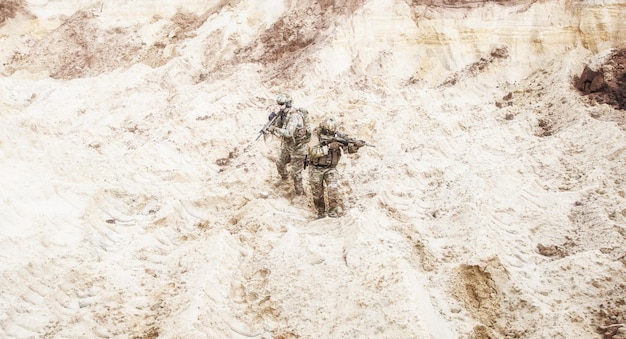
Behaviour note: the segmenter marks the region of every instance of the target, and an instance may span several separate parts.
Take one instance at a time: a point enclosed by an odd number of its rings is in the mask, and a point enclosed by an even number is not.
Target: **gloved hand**
[[[268,121],[271,121],[276,115],[276,113],[275,112],[271,112],[271,114],[269,114],[268,119]]]
[[[335,142],[332,142],[328,145],[329,149],[334,151],[335,150],[339,150],[337,149],[341,148],[342,144],[338,142],[334,141]]]

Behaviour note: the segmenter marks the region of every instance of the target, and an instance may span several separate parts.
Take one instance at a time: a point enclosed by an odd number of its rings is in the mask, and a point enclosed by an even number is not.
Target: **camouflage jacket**
[[[353,145],[344,145],[338,142],[333,142],[331,138],[336,137],[347,138],[347,135],[339,133],[330,134],[324,133],[324,129],[318,127],[313,131],[314,141],[314,146],[308,148],[308,160],[311,165],[322,167],[335,167],[338,163],[343,152],[341,151],[345,151],[348,153],[355,153],[359,150]]]
[[[278,120],[276,124],[276,129],[272,132],[276,135],[282,138],[284,142],[292,143],[296,144],[302,142],[306,133],[305,125],[303,116],[293,107],[288,107],[278,112],[279,116]]]

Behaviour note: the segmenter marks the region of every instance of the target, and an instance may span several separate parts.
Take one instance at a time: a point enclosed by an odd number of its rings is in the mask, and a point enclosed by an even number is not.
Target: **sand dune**
[[[626,143],[624,107],[625,5],[619,1],[317,1],[109,1],[8,1],[0,5],[0,202],[0,338],[625,338]],[[291,188],[274,188],[279,140],[256,138],[279,92],[289,92],[297,105],[308,109],[315,125],[328,115],[340,119],[342,131],[376,145],[343,157],[339,167],[344,216],[317,220],[312,203],[293,204]],[[586,95],[575,87],[585,65],[603,74],[602,89]]]

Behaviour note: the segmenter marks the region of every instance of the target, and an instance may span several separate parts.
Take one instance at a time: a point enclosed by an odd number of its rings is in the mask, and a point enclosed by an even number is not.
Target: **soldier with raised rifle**
[[[340,200],[338,186],[338,172],[336,168],[343,152],[352,153],[356,153],[358,149],[364,146],[373,146],[364,141],[351,138],[337,131],[337,122],[332,118],[327,118],[312,133],[314,144],[308,151],[307,160],[305,166],[309,166],[309,182],[314,205],[317,211],[318,218],[322,218],[327,215],[330,217],[339,217],[341,213]],[[325,192],[327,196],[328,204],[325,201]]]

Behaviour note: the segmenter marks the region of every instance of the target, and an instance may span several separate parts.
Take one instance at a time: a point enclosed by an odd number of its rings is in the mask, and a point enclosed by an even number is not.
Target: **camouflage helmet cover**
[[[337,123],[335,119],[331,117],[330,117],[326,119],[320,124],[320,126],[321,128],[326,131],[331,133],[335,133],[337,129]]]
[[[283,93],[279,93],[276,99],[277,104],[281,105],[286,104],[288,107],[291,106],[292,101],[291,97],[287,94]]]

